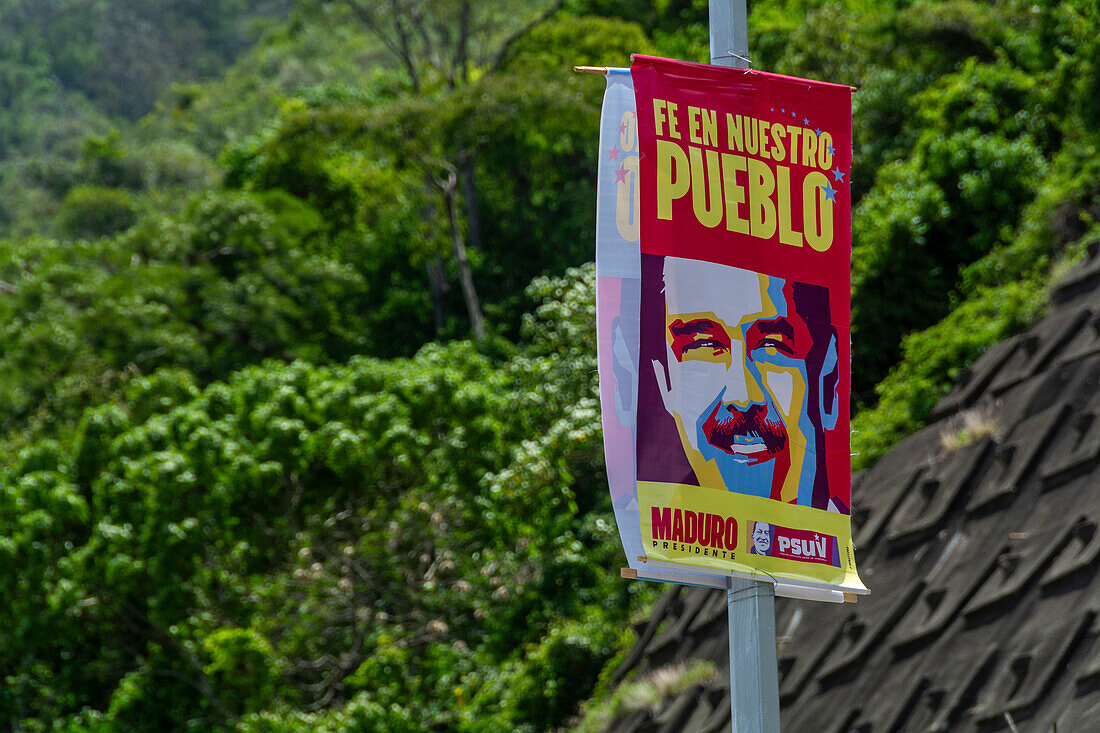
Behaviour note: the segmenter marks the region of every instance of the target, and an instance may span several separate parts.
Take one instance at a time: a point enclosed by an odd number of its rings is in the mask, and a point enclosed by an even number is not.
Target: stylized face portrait
[[[742,269],[697,260],[668,257],[663,261],[665,363],[653,362],[665,410],[673,417],[687,458],[700,485],[826,509],[828,497],[821,452],[823,431],[834,427],[837,416],[837,358],[835,337],[828,323],[827,294],[821,289]],[[825,313],[806,313],[824,308]]]
[[[768,555],[771,545],[772,525],[762,522],[755,522],[752,537],[753,547],[755,554],[762,555]]]

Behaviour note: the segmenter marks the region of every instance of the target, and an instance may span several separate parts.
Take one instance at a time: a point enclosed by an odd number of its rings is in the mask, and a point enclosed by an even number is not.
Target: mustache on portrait
[[[725,404],[719,403],[708,417],[703,426],[704,433],[712,445],[731,453],[737,437],[757,437],[763,443],[768,454],[780,452],[786,445],[787,439],[785,428],[780,420],[768,420],[767,409],[764,405],[753,405],[744,410]]]

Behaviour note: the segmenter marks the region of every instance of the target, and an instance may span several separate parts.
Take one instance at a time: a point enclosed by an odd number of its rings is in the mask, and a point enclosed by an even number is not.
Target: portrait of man
[[[641,376],[639,403],[639,445],[646,444],[646,461],[639,461],[639,478],[693,484],[847,513],[848,509],[830,492],[825,464],[825,434],[836,426],[839,414],[837,336],[829,317],[829,295],[825,288],[702,260],[642,255]]]
[[[753,523],[752,537],[752,544],[749,549],[751,554],[768,556],[771,548],[773,532],[773,527],[771,524],[757,521]]]

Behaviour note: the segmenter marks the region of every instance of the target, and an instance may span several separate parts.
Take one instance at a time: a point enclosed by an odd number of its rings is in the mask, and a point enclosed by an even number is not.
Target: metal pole
[[[712,64],[727,66],[737,68],[749,68],[746,0],[710,0],[709,6],[710,55]]]
[[[779,703],[774,604],[774,590],[772,584],[736,578],[727,578],[727,591],[730,664],[730,686],[732,733],[779,733]],[[749,68],[746,0],[709,0],[710,63],[737,68]]]
[[[727,578],[727,591],[730,664],[730,686],[732,733],[774,733],[780,730],[774,601],[774,592],[771,584],[736,578]]]

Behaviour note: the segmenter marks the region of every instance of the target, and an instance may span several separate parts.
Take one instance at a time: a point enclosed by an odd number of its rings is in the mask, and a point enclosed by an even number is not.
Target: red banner
[[[850,252],[851,87],[758,72],[636,56],[632,68],[638,113],[641,189],[650,200],[643,203],[641,253],[694,258],[819,285],[845,288],[838,313],[847,314]]]
[[[790,578],[862,590],[851,554],[849,419],[850,369],[850,252],[851,88],[753,71],[635,56],[632,71],[637,113],[641,268],[637,472],[643,543],[653,559],[734,572],[755,568]],[[751,549],[749,525],[771,526],[776,550],[756,558]],[[699,551],[686,538],[691,517],[702,523],[708,538]],[[715,541],[718,517],[722,517],[722,548],[715,559]],[[740,537],[739,548],[725,548],[725,536]],[[684,540],[676,530],[676,517],[685,517]]]

